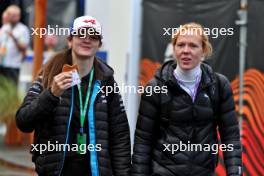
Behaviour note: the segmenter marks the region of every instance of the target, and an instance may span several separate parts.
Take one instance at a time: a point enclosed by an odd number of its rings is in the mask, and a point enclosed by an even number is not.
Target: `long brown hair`
[[[66,49],[68,50],[64,50],[54,55],[43,67],[39,74],[41,77],[42,75],[42,82],[44,89],[49,88],[51,87],[54,76],[55,76],[62,72],[63,65],[66,64],[70,64],[71,66],[72,62],[71,49]]]

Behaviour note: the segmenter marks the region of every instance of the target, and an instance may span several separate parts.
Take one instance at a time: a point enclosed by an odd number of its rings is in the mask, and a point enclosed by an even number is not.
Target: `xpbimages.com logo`
[[[56,140],[55,144],[48,141],[48,143],[46,144],[31,144],[31,151],[34,152],[38,152],[41,154],[46,153],[44,152],[59,151],[57,152],[65,151],[70,152],[68,151],[78,152],[79,150],[80,154],[84,154],[88,151],[101,151],[102,149],[102,148],[101,144],[95,144],[97,145],[91,144],[79,144],[81,145],[75,144],[61,144],[57,141]]]
[[[180,27],[176,28],[163,28],[163,36],[168,35],[172,37],[170,38],[174,38],[174,35],[179,31],[181,35],[189,34],[192,35],[200,35],[202,34],[202,30],[199,28],[193,28],[189,29],[181,28],[182,24]],[[203,33],[208,36],[211,36],[213,38],[218,38],[220,36],[226,36],[226,35],[230,36],[234,35],[234,28],[220,28],[214,27],[216,28],[204,28],[203,27],[204,31]]]
[[[96,35],[101,36],[102,32],[103,31],[97,31],[100,29],[95,30],[94,28],[89,28],[87,29],[83,28],[79,30],[71,30],[71,28],[66,28],[60,27],[57,25],[56,24],[53,28],[51,25],[47,25],[47,27],[45,28],[31,28],[31,35],[36,35],[40,37],[41,38],[45,36],[46,35],[66,36],[72,35],[74,36],[78,36],[81,38],[85,38],[88,36]]]
[[[181,141],[177,144],[163,144],[163,151],[172,152],[170,153],[174,154],[180,151],[190,151],[207,152],[211,152],[212,154],[216,154],[220,151],[218,150],[225,151],[233,151],[234,149],[234,145],[232,144],[212,144],[194,144],[189,141],[188,140],[187,144]]]
[[[154,92],[154,94],[167,94],[168,92],[167,86],[145,86],[145,87],[140,85],[138,86],[133,86],[122,84],[120,85],[122,86],[116,84],[115,82],[113,86],[105,86],[99,87],[99,89],[98,93],[100,92],[107,95],[106,96],[108,96],[108,94],[114,93],[137,94],[144,94],[147,96],[152,96]]]

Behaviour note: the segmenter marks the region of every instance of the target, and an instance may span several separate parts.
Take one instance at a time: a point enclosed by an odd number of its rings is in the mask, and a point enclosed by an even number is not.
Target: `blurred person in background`
[[[43,62],[44,64],[48,62],[48,60],[50,60],[55,53],[55,49],[54,49],[58,43],[58,37],[55,35],[46,35],[44,41],[45,45],[44,60]]]
[[[21,15],[21,11],[19,7],[15,5],[10,5],[6,10],[7,15],[8,19],[1,29],[0,42],[0,74],[7,77],[11,79],[17,84],[18,82],[19,72],[21,64],[25,56],[27,48],[29,44],[30,40],[30,36],[28,28],[23,24],[20,21]]]
[[[227,78],[221,74],[215,73],[209,65],[202,62],[204,58],[210,56],[212,52],[212,48],[207,35],[205,34],[202,25],[195,23],[189,23],[180,27],[173,36],[172,42],[174,55],[176,59],[172,61],[165,62],[157,72],[153,80],[150,81],[147,86],[167,86],[168,94],[160,93],[154,93],[150,96],[142,95],[137,124],[132,161],[131,176],[183,176],[187,175],[204,176],[213,175],[218,162],[218,152],[219,148],[218,144],[217,131],[219,131],[221,138],[221,145],[225,146],[223,150],[227,176],[235,176],[242,175],[242,163],[240,135],[238,120],[236,116],[235,107],[231,86]],[[200,145],[197,148],[190,144]]]
[[[131,162],[131,151],[129,127],[126,114],[120,94],[115,92],[111,92],[105,93],[105,87],[109,86],[113,87],[115,83],[113,69],[95,56],[102,43],[101,25],[94,17],[88,16],[83,16],[75,19],[72,28],[72,33],[68,38],[68,43],[69,49],[60,52],[48,61],[44,66],[38,77],[29,90],[22,104],[17,113],[16,118],[18,128],[25,132],[30,132],[35,131],[34,142],[35,145],[62,144],[67,144],[71,147],[50,151],[46,150],[42,152],[31,149],[32,159],[35,164],[36,172],[41,176],[74,176],[107,176],[111,175],[120,176],[128,176]],[[81,82],[74,86],[73,70],[61,72],[66,63],[70,69],[73,64],[77,65]],[[78,145],[77,151],[72,147]],[[89,33],[90,29],[92,29],[96,32]],[[86,146],[81,150],[80,145]]]

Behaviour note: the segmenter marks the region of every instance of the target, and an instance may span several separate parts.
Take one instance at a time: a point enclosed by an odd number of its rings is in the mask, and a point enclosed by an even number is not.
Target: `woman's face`
[[[96,53],[99,49],[101,45],[100,42],[100,37],[97,35],[90,35],[84,34],[86,35],[81,35],[73,36],[72,38],[68,43],[75,55],[81,58],[87,58],[95,56]]]
[[[204,53],[202,45],[202,37],[198,34],[192,33],[186,32],[188,33],[180,34],[178,37],[173,49],[175,54],[178,66],[180,66],[181,69],[186,70],[190,70],[194,68],[201,63],[202,58]]]

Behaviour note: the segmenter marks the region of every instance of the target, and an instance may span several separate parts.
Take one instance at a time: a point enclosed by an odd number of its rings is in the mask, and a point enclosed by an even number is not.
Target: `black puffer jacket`
[[[218,155],[212,153],[216,153],[217,135],[217,125],[221,136],[222,144],[228,145],[225,150],[233,150],[224,152],[224,157],[228,175],[240,175],[242,170],[241,150],[240,135],[230,83],[223,75],[218,74],[214,74],[210,66],[206,64],[201,64],[202,74],[202,78],[198,90],[195,102],[193,103],[191,98],[178,84],[173,75],[173,71],[176,67],[175,61],[169,61],[162,66],[161,70],[158,71],[154,79],[146,86],[167,86],[169,95],[156,93],[150,97],[143,93],[140,105],[137,127],[135,134],[134,151],[132,162],[131,176],[197,176],[199,175],[204,176],[213,175],[218,159]],[[219,85],[219,96],[218,105],[219,110],[213,107],[215,100],[210,98],[211,94],[212,86],[216,87]],[[161,96],[165,96],[170,99],[168,103],[163,104],[167,98],[161,98]],[[196,152],[194,146],[190,144],[200,144]],[[182,144],[186,144],[189,149],[185,150]],[[182,149],[175,150],[181,145]],[[203,148],[199,149],[202,144]],[[216,112],[219,112],[219,117]]]
[[[113,70],[107,65],[96,59],[95,62],[95,79],[88,112],[89,118],[89,135],[90,139],[89,144],[100,144],[102,150],[98,151],[90,152],[91,162],[91,171],[94,175],[107,176],[111,175],[120,176],[127,176],[129,172],[131,157],[131,151],[129,127],[125,111],[121,97],[118,93],[111,93],[108,97],[101,91],[99,89],[104,86],[113,86]],[[51,94],[49,90],[43,89],[40,77],[38,80],[33,83],[26,96],[22,105],[18,111],[16,116],[17,126],[24,132],[30,132],[35,131],[34,144],[47,144],[48,142],[52,144],[64,144],[68,143],[69,130],[70,126],[71,118],[70,118],[73,93],[71,88],[65,91],[60,100]],[[51,176],[59,176],[65,159],[66,152],[62,151],[45,151],[41,154],[34,148],[32,160],[35,162],[36,170],[40,175]]]

